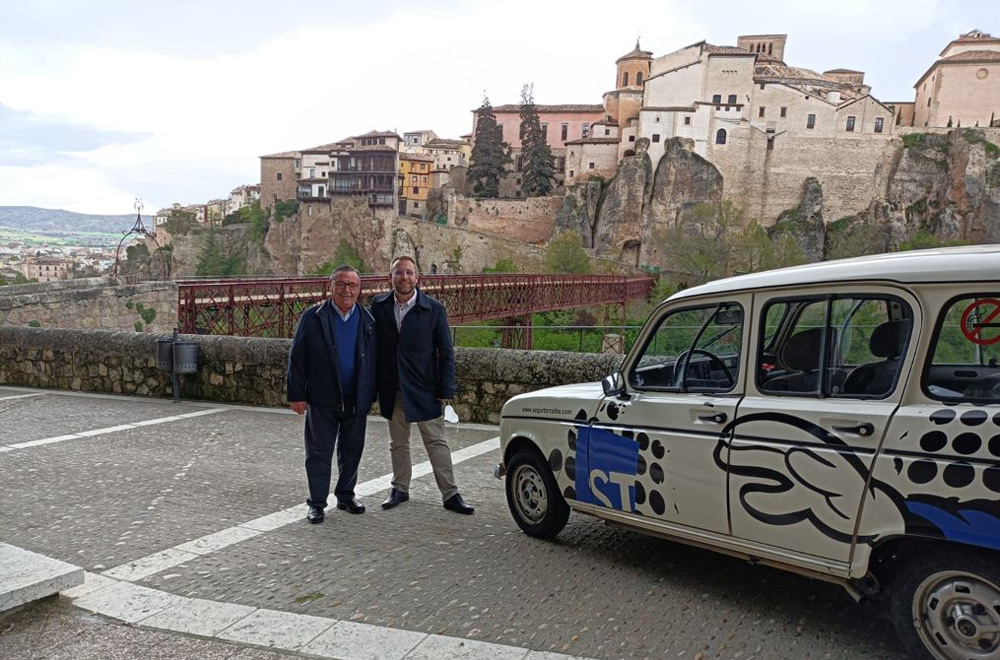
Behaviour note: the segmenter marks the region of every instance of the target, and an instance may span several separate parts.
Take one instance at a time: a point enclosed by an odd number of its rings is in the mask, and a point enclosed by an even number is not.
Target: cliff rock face
[[[804,182],[802,202],[798,207],[782,212],[774,226],[767,231],[772,238],[785,234],[792,236],[810,261],[818,261],[823,258],[826,233],[823,215],[823,190],[815,177],[808,177]]]
[[[232,225],[214,228],[221,250],[224,254],[238,256],[245,265],[247,273],[260,274],[269,274],[273,273],[271,259],[264,247],[250,240],[247,235],[248,225]],[[183,235],[174,235],[171,239],[172,250],[171,273],[174,278],[195,276],[206,240],[211,229],[198,227]]]

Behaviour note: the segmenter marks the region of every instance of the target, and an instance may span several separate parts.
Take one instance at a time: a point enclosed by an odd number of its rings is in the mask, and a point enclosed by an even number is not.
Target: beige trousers
[[[443,415],[431,420],[416,423],[430,461],[435,479],[444,501],[459,493],[455,480],[450,450],[444,438],[444,422]],[[397,393],[392,417],[389,421],[390,450],[393,472],[392,486],[401,492],[408,493],[412,474],[412,464],[410,452],[410,439],[411,423],[406,422],[401,395]]]

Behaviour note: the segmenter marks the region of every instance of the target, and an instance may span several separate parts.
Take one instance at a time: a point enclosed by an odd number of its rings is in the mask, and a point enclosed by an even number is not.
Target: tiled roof
[[[566,145],[587,144],[616,144],[620,142],[620,138],[616,137],[598,137],[596,138],[586,138],[565,142]]]
[[[372,130],[368,132],[358,136],[354,136],[355,139],[359,138],[380,137],[394,137],[398,139],[401,137],[394,131],[380,131]]]
[[[832,86],[843,86],[843,82],[839,80],[814,71],[802,68],[767,64],[755,66],[755,79],[772,79],[787,80],[816,83]]]
[[[535,106],[539,113],[545,112],[554,113],[604,113],[604,106],[601,104],[576,104],[542,105],[540,104]],[[520,104],[508,104],[499,106],[493,108],[494,113],[520,113]]]
[[[432,162],[434,159],[432,155],[426,154],[410,153],[400,152],[400,159],[404,160],[426,162]]]
[[[303,150],[302,153],[307,153],[326,152],[338,150],[346,148],[348,143],[344,142],[333,142],[335,143],[330,143]]]
[[[346,149],[348,151],[372,151],[395,152],[398,150],[393,145],[379,144],[374,145],[357,145],[351,146]]]
[[[428,147],[435,147],[439,148],[450,147],[456,147],[469,146],[468,142],[464,140],[437,138],[429,141],[423,146]]]
[[[637,41],[634,49],[616,60],[616,64],[628,59],[652,59],[652,51],[642,51],[638,39]]]
[[[289,151],[287,152],[283,152],[261,156],[259,158],[297,158],[301,156],[301,153],[296,151]]]
[[[703,45],[703,51],[712,54],[750,55],[754,55],[750,51],[736,46],[718,46],[706,43]]]
[[[865,72],[849,69],[839,68],[837,69],[832,69],[824,72],[824,74],[828,73],[843,74],[861,74]]]
[[[1000,61],[1000,51],[990,50],[970,50],[970,51],[961,52],[944,58],[939,62],[985,61]]]

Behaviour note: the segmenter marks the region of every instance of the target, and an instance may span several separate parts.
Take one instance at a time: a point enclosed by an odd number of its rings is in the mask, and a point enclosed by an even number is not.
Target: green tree
[[[29,278],[18,272],[11,280],[0,275],[0,286],[26,284],[33,283],[37,283],[37,279]]]
[[[323,263],[310,271],[309,274],[314,275],[331,275],[335,269],[341,265],[348,265],[353,267],[362,273],[368,273],[365,263],[354,246],[350,244],[345,240],[340,240],[335,251],[334,259]]]
[[[542,129],[536,105],[533,100],[533,85],[526,84],[522,89],[520,111],[521,166],[522,174],[521,191],[528,197],[544,196],[550,194],[554,188],[555,172],[555,159],[547,142],[545,133]]]
[[[218,231],[213,227],[208,230],[205,241],[199,254],[199,259],[196,269],[196,275],[222,277],[241,275],[245,273],[245,266],[244,259],[237,253],[227,251],[218,237]]]
[[[550,242],[546,249],[545,256],[545,265],[547,272],[568,274],[577,273],[590,273],[590,260],[583,246],[582,238],[578,234],[571,232],[564,232],[555,236]]]
[[[167,232],[173,235],[186,235],[197,223],[195,213],[190,211],[184,211],[180,209],[173,209],[168,213],[168,218],[164,226]]]
[[[484,273],[513,273],[519,271],[517,264],[511,259],[499,259],[492,267],[484,267],[482,271]]]
[[[477,120],[474,138],[474,143],[467,176],[467,180],[475,198],[494,198],[499,197],[500,182],[506,167],[511,161],[508,145],[502,140],[502,128],[498,125],[488,98],[484,96],[483,104],[477,111]]]

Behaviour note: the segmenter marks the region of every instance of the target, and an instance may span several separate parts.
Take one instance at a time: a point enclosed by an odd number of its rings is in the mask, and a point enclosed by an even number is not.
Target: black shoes
[[[400,504],[409,500],[408,493],[399,490],[395,488],[391,488],[388,496],[386,500],[382,502],[381,507],[384,509],[390,509]]]
[[[324,509],[310,505],[309,504],[306,518],[308,522],[312,524],[318,524],[324,521]]]
[[[364,513],[366,509],[364,505],[355,498],[351,498],[350,500],[342,501],[338,501],[337,508],[341,510],[345,510],[353,514],[360,514]]]
[[[444,501],[443,505],[445,509],[459,513],[469,515],[473,514],[475,510],[474,507],[465,503],[460,494],[457,494]]]

